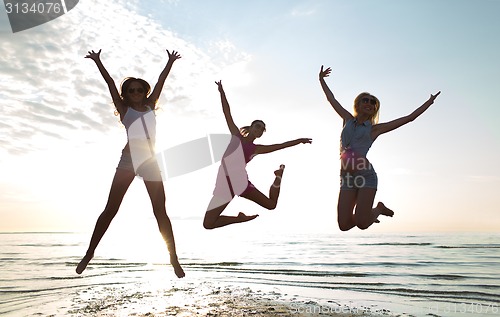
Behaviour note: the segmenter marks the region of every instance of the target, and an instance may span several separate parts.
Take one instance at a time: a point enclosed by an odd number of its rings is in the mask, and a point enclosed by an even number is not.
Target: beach
[[[178,242],[180,259],[186,273],[186,278],[177,279],[171,267],[164,260],[164,247],[160,242],[150,250],[130,243],[124,250],[116,246],[125,242],[124,237],[111,231],[99,247],[96,255],[82,275],[77,275],[74,270],[87,245],[89,233],[0,233],[0,315],[5,316],[466,316],[499,316],[500,290],[500,245],[499,234],[450,234],[428,235],[387,234],[357,235],[329,234],[275,234],[248,236],[234,235],[227,238],[228,232],[202,234],[196,244]],[[226,240],[225,250],[218,252],[211,245]],[[149,241],[150,237],[135,238],[138,244]],[[180,233],[177,241],[188,241]]]
[[[130,316],[257,316],[371,316],[365,311],[355,311],[359,308],[334,305],[320,305],[313,301],[303,301],[296,299],[287,299],[285,295],[274,291],[268,292],[259,290],[255,291],[248,287],[207,283],[189,283],[181,288],[172,288],[168,290],[154,290],[140,291],[136,289],[130,289],[107,287],[97,290],[83,291],[79,302],[73,303],[67,313],[73,315]]]
[[[194,281],[192,277],[189,281],[175,282],[176,286],[166,287],[155,286],[148,282],[137,282],[130,285],[89,285],[69,294],[55,292],[43,297],[50,298],[32,305],[6,313],[13,316],[221,316],[298,316],[402,316],[399,314],[395,315],[388,310],[380,308],[375,305],[371,307],[342,305],[332,300],[323,303],[297,295],[278,292],[278,288],[255,285],[251,287],[221,282]]]

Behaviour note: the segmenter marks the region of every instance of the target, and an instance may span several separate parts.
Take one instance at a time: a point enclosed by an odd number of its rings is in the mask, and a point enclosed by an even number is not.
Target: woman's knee
[[[266,197],[265,195],[261,195],[250,199],[251,200],[258,204],[262,207],[269,210],[273,210],[276,209],[278,201],[277,198],[273,199],[273,198]],[[248,200],[248,197],[244,197],[247,198]]]
[[[165,213],[166,215],[166,205],[165,207],[166,200],[164,192],[160,192],[159,194],[150,197],[153,210],[154,210],[155,214],[160,213]]]
[[[355,226],[352,222],[344,221],[338,221],[339,229],[342,231],[347,231],[351,229]]]
[[[155,208],[156,207],[164,206],[166,201],[166,197],[164,192],[162,190],[155,195],[152,195],[150,196],[151,202]]]
[[[204,221],[203,224],[204,229],[210,230],[215,228],[214,224],[213,223],[209,223]]]
[[[276,201],[268,200],[270,201],[265,201],[267,202],[263,204],[263,207],[269,210],[275,210],[277,206],[277,201]]]
[[[352,208],[347,207],[339,205],[338,208],[337,220],[339,228],[342,231],[347,231],[351,229],[356,226],[353,213]]]
[[[120,206],[110,205],[108,204],[102,212],[99,218],[102,219],[112,220],[116,215],[118,211],[119,207]]]
[[[370,224],[366,223],[359,223],[361,224],[357,224],[357,227],[362,230],[364,230],[368,229],[371,225],[371,222]]]
[[[156,202],[153,202],[152,205],[153,211],[155,215],[160,215],[165,214],[166,216],[166,212],[165,201],[160,201]]]
[[[205,216],[203,223],[203,227],[206,229],[211,230],[209,229],[214,229],[215,227],[215,221],[214,221],[211,219]]]
[[[373,219],[372,219],[371,215],[369,216],[356,216],[356,225],[359,229],[364,230],[368,229],[373,223]]]
[[[222,213],[223,209],[222,207],[221,207],[210,210],[207,210],[204,217],[203,223],[203,227],[206,229],[212,229],[216,228],[215,224],[221,213]]]

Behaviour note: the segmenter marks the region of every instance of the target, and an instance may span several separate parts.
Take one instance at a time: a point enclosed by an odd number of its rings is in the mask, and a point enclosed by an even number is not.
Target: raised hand
[[[433,103],[436,98],[440,95],[441,91],[439,91],[434,95],[431,94],[431,95],[428,101],[432,103]]]
[[[303,138],[299,139],[299,142],[303,144],[307,144],[306,143],[310,144],[312,143],[312,139],[310,138]]]
[[[93,51],[88,51],[88,55],[85,56],[85,58],[89,58],[95,61],[101,60],[100,59],[101,48],[97,53],[92,50]]]
[[[322,64],[321,69],[319,75],[320,80],[322,78],[328,77],[331,72],[331,68],[329,66],[328,68],[324,70],[323,67],[324,67]]]
[[[172,52],[171,54],[169,50],[166,50],[168,54],[169,60],[170,61],[174,61],[181,58],[181,55],[176,51],[172,51]]]
[[[221,80],[219,81],[218,82],[216,81],[214,82],[217,84],[219,92],[224,92]]]

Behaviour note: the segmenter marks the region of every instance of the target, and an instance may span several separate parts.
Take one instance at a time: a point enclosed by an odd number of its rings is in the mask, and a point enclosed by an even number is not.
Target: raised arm
[[[255,154],[264,154],[290,147],[300,144],[312,143],[312,139],[310,138],[301,138],[299,139],[293,140],[285,142],[280,144],[266,145],[256,145]]]
[[[408,115],[391,121],[386,123],[376,124],[378,125],[373,126],[372,131],[372,139],[374,140],[381,134],[389,132],[398,128],[414,120],[427,110],[434,102],[441,92],[439,90],[435,95],[431,95],[429,99],[423,104],[418,108]]]
[[[166,79],[173,65],[173,64],[176,60],[181,58],[181,56],[178,52],[174,51],[173,50],[171,54],[167,49],[167,52],[169,59],[165,67],[161,73],[156,84],[155,84],[154,88],[152,92],[148,98],[148,102],[152,104],[156,104],[159,98],[164,85]]]
[[[322,88],[325,94],[327,99],[332,106],[333,108],[340,116],[344,121],[344,122],[349,120],[353,118],[352,114],[344,108],[341,105],[335,98],[333,94],[330,89],[326,83],[324,78],[329,76],[331,72],[331,68],[330,67],[325,70],[323,70],[323,66],[322,64],[321,69],[319,75],[319,80]]]
[[[111,95],[114,104],[119,113],[122,113],[122,110],[124,110],[123,100],[121,98],[114,81],[105,68],[100,59],[101,48],[97,53],[93,51],[89,51],[85,58],[89,58],[93,60],[96,64],[107,85]]]
[[[217,85],[220,93],[222,107],[225,118],[229,129],[232,135],[234,135],[239,136],[240,134],[239,128],[237,126],[234,122],[231,114],[229,104],[226,97],[221,81],[215,82]]]

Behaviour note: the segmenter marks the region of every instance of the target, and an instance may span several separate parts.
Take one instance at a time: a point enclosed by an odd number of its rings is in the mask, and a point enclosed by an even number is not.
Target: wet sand
[[[180,287],[165,288],[143,287],[135,288],[128,286],[94,286],[87,289],[78,291],[71,301],[65,315],[76,316],[180,316],[208,316],[227,317],[268,316],[281,317],[290,316],[305,317],[334,316],[338,317],[357,316],[373,316],[390,315],[389,311],[376,314],[370,313],[367,308],[359,307],[350,307],[333,302],[324,303],[320,304],[312,300],[268,290],[258,290],[242,285],[230,285],[213,282],[194,283],[190,282]],[[62,313],[65,307],[59,307],[58,313]],[[37,315],[45,315],[39,311]]]

